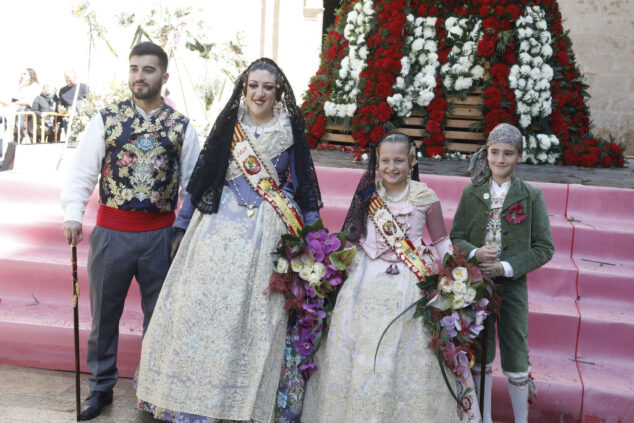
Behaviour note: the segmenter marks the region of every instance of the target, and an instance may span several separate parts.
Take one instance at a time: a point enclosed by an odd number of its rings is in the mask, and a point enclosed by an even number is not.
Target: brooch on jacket
[[[510,223],[519,224],[523,222],[526,218],[524,214],[523,206],[519,203],[515,203],[509,207],[507,215],[505,219]]]

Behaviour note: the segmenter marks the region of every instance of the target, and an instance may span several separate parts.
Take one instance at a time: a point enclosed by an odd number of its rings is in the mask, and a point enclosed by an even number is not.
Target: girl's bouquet
[[[421,289],[421,297],[408,307],[391,322],[382,334],[377,350],[383,337],[393,322],[415,307],[414,318],[421,318],[432,336],[430,347],[436,351],[443,376],[454,398],[460,403],[461,399],[454,394],[444,369],[443,362],[460,379],[464,382],[470,374],[470,369],[476,358],[474,348],[478,336],[484,328],[484,322],[491,309],[500,302],[495,292],[493,282],[484,276],[477,265],[478,263],[475,257],[468,260],[459,250],[457,245],[454,245],[455,254],[446,254],[436,274],[429,275],[416,285]]]
[[[346,273],[356,253],[356,248],[345,248],[347,232],[330,234],[320,219],[312,225],[304,227],[298,236],[287,234],[282,235],[275,254],[277,258],[269,289],[270,293],[281,292],[286,298],[285,308],[296,315],[298,336],[293,344],[302,358],[300,368],[306,380],[316,368],[312,358],[320,345],[324,329],[328,325],[338,291],[346,277]]]

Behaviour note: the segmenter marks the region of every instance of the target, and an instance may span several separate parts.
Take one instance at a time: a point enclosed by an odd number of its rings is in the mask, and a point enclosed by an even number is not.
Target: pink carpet
[[[554,258],[543,268],[529,275],[531,360],[539,394],[531,409],[531,421],[605,423],[634,421],[634,322],[634,252],[634,191],[573,185],[539,183],[548,204],[556,250]],[[59,202],[65,165],[58,146],[53,146],[47,159],[32,159],[27,149],[17,150],[15,170],[0,173],[0,362],[51,369],[73,370],[71,250],[64,242],[60,229],[63,216]],[[321,213],[327,227],[338,231],[361,173],[356,169],[317,168],[325,206]],[[140,353],[142,317],[138,287],[133,281],[120,327],[119,368],[121,376],[132,376]],[[79,263],[81,352],[83,362],[90,325],[88,286],[86,267],[89,234],[95,219],[96,203],[93,195],[85,217],[84,240],[78,248]],[[448,229],[463,187],[469,182],[467,178],[429,175],[420,178],[436,191],[441,200]],[[504,379],[498,361],[494,369],[494,420],[512,422],[512,413]]]

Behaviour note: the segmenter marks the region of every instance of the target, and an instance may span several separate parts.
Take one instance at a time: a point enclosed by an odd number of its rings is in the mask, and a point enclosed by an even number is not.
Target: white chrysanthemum
[[[437,50],[437,42],[434,40],[427,40],[425,43],[424,47],[425,51],[432,53],[435,53]]]
[[[532,61],[532,56],[529,54],[525,52],[523,52],[518,55],[519,62],[523,65],[527,65],[531,63]]]
[[[542,57],[549,58],[552,56],[553,52],[553,51],[550,45],[544,45],[541,50]]]
[[[532,120],[530,115],[521,115],[520,120],[520,124],[522,128],[526,128],[529,126],[530,126]]]
[[[453,26],[449,31],[449,35],[452,36],[454,37],[452,38],[460,38],[463,34],[464,33],[463,29],[458,26]]]
[[[455,17],[451,16],[445,20],[445,25],[447,28],[451,28],[458,24],[458,19]]]
[[[482,79],[484,75],[484,71],[485,72],[483,67],[479,65],[477,65],[473,67],[471,71],[472,74],[474,79]]]
[[[470,78],[462,77],[458,77],[456,80],[455,87],[457,91],[463,90],[467,89],[471,87],[474,81]]]
[[[547,135],[543,134],[539,134],[536,136],[539,143],[539,147],[543,150],[549,150],[551,146],[550,137]]]
[[[424,44],[424,39],[420,38],[418,38],[411,44],[411,48],[413,52],[419,51],[423,48]]]
[[[527,83],[526,79],[522,78],[521,78],[519,79],[518,80],[518,87],[522,90],[526,87],[526,83]]]
[[[541,152],[536,156],[537,160],[538,160],[542,163],[543,163],[547,162],[548,158],[547,154],[543,152]]]
[[[525,52],[529,51],[530,47],[530,45],[528,41],[524,40],[520,42],[519,51],[521,52]]]
[[[435,37],[436,31],[435,33],[435,28],[427,26],[423,28],[423,38],[428,39]]]
[[[553,79],[554,73],[552,67],[547,64],[543,64],[541,68],[542,77],[549,81]]]

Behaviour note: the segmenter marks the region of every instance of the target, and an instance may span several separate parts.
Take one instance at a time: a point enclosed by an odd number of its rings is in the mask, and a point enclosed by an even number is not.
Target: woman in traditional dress
[[[273,268],[272,254],[281,235],[296,227],[298,221],[291,222],[298,206],[308,224],[318,219],[322,204],[314,167],[304,133],[305,126],[292,90],[284,74],[271,59],[258,59],[238,78],[231,98],[217,119],[202,151],[188,187],[189,194],[174,226],[187,228],[166,279],[144,339],[138,377],[137,394],[141,407],[162,420],[184,422],[248,421],[269,423],[273,414],[282,365],[287,323],[283,297],[279,294],[266,295]],[[277,197],[276,209],[268,202]],[[189,224],[184,223],[194,208]]]
[[[418,179],[415,147],[407,135],[392,132],[380,140],[369,161],[369,167],[360,182],[350,207],[343,229],[349,232],[349,241],[358,244],[358,251],[349,274],[338,296],[326,341],[316,358],[317,370],[307,382],[302,419],[303,423],[330,422],[396,422],[401,423],[479,421],[479,414],[473,397],[464,401],[468,411],[458,407],[444,380],[435,351],[430,348],[431,338],[420,319],[413,319],[413,310],[401,317],[390,327],[381,343],[374,367],[375,353],[381,334],[392,320],[420,297],[417,277],[395,252],[390,240],[392,235],[404,232],[413,245],[420,268],[436,272],[435,265],[423,243],[423,231],[426,226],[438,256],[443,257],[452,248],[444,223],[439,199],[434,192]],[[452,383],[452,390],[461,394],[466,390],[464,384]],[[445,368],[450,380],[454,380],[451,371]],[[374,177],[377,169],[380,177]]]

